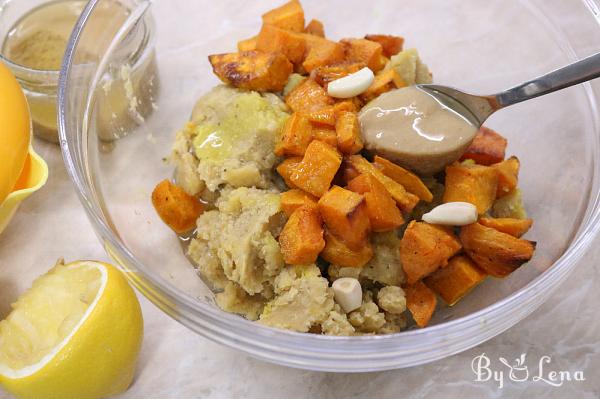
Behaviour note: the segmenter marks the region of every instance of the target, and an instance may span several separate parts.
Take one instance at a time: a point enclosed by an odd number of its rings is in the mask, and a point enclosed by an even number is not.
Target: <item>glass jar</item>
[[[59,75],[58,62],[52,68],[42,69],[34,58],[45,56],[40,49],[46,50],[50,45],[38,43],[49,35],[60,37],[66,47],[70,32],[86,3],[81,0],[0,0],[0,58],[13,72],[27,96],[32,118],[33,131],[36,136],[51,142],[58,142],[57,125],[57,91]],[[99,9],[97,21],[87,35],[102,37],[108,31],[122,43],[127,43],[127,48],[119,47],[121,57],[117,67],[107,68],[99,80],[99,90],[94,107],[96,114],[95,123],[101,140],[110,141],[120,137],[132,127],[142,122],[153,111],[152,103],[158,89],[158,84],[154,51],[154,20],[148,12],[140,22],[124,33],[119,30],[124,20],[130,16],[132,7],[128,0],[111,0]],[[110,47],[110,43],[97,42],[95,46],[90,45],[80,56],[80,61],[90,67],[100,62],[98,49]],[[16,56],[14,49],[20,46],[20,50],[31,44],[26,62]],[[37,33],[41,33],[43,37],[33,37]]]

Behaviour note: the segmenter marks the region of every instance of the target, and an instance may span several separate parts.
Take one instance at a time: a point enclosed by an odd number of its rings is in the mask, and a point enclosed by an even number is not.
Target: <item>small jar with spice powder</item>
[[[30,108],[34,135],[48,141],[58,142],[57,123],[57,92],[59,75],[63,57],[71,32],[87,2],[80,0],[22,0],[16,1],[0,0],[0,59],[10,68],[25,92]],[[149,13],[142,24],[129,33],[129,51],[124,57],[121,68],[108,70],[102,77],[101,89],[94,93],[95,115],[99,136],[102,140],[110,141],[118,138],[150,114],[158,86],[153,46],[154,28],[152,18]],[[115,0],[98,6],[94,10],[98,37],[112,29],[116,32],[130,14],[126,0]],[[100,59],[96,49],[91,48],[78,54],[77,63],[97,63]]]

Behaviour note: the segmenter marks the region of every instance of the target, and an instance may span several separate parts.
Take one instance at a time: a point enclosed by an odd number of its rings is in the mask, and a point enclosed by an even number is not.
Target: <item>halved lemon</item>
[[[124,392],[132,382],[143,335],[143,320],[138,300],[122,273],[111,265],[93,261],[79,261],[64,265],[60,262],[46,274],[36,280],[30,289],[19,298],[7,318],[0,322],[0,383],[18,398],[27,399],[98,399]]]

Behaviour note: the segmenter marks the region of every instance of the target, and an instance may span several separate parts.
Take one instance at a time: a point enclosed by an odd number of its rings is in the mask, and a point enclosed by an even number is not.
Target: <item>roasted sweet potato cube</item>
[[[294,113],[285,123],[279,142],[278,142],[274,151],[277,156],[303,156],[308,146],[313,139],[312,128],[311,124],[305,116],[299,113]]]
[[[291,91],[285,99],[287,105],[295,112],[310,113],[334,105],[335,100],[327,94],[326,90],[313,80],[311,79],[306,79],[294,89]]]
[[[425,202],[431,202],[433,199],[433,195],[431,192],[418,176],[402,167],[386,159],[376,155],[374,159],[374,165],[381,170],[384,174],[403,186],[406,190],[415,195]]]
[[[281,208],[288,217],[298,208],[304,205],[310,205],[317,206],[317,198],[299,189],[292,189],[281,193],[280,197],[281,201]]]
[[[503,197],[508,194],[517,187],[518,183],[518,177],[520,165],[518,158],[513,156],[513,157],[498,163],[492,165],[498,172],[498,179],[497,198]]]
[[[499,162],[503,160],[505,156],[505,150],[507,145],[507,141],[503,136],[491,129],[482,126],[476,135],[472,143],[463,155],[461,160],[468,159],[472,159],[477,163],[483,165],[491,165]]]
[[[256,50],[256,45],[258,36],[257,35],[248,39],[242,40],[238,42],[237,47],[239,52],[242,52]]]
[[[342,112],[338,117],[336,122],[337,146],[342,154],[347,155],[355,154],[361,151],[364,145],[361,137],[360,124],[356,113],[350,112]]]
[[[384,93],[396,88],[405,87],[406,84],[395,69],[393,68],[379,72],[375,77],[374,81],[368,89],[360,95],[361,100],[366,103],[374,99]]]
[[[337,64],[321,66],[311,71],[311,78],[321,85],[325,87],[332,81],[342,78],[351,74],[357,72],[366,66],[366,64],[362,62],[343,62]]]
[[[325,125],[333,127],[336,123],[336,112],[334,106],[329,106],[306,114],[306,116],[311,123],[318,125]]]
[[[295,188],[296,187],[291,180],[291,176],[295,168],[299,165],[302,160],[302,157],[291,157],[286,159],[278,165],[276,169],[279,174],[284,180],[287,186],[291,188]]]
[[[285,85],[289,76],[293,70],[293,66],[285,56],[280,53],[266,53],[259,51],[248,51],[246,52],[212,55],[209,56],[209,60],[213,68],[214,73],[224,82],[233,86],[249,90],[262,91],[281,91]]]
[[[256,49],[264,52],[284,54],[294,65],[298,65],[302,63],[306,50],[306,41],[302,34],[279,28],[273,25],[263,25],[263,26],[257,38]]]
[[[306,49],[307,47],[306,57],[302,65],[307,72],[311,72],[316,68],[326,65],[335,64],[343,61],[345,56],[344,46],[340,43],[325,39],[321,37],[312,35],[304,34],[304,37],[306,41]]]
[[[395,229],[405,223],[401,213],[392,197],[381,183],[371,174],[362,174],[349,181],[347,188],[352,191],[362,194],[365,198],[366,208],[372,230],[376,232],[383,232]]]
[[[430,320],[433,315],[437,305],[437,299],[435,293],[422,282],[418,281],[416,283],[403,287],[406,297],[406,305],[417,325],[422,328],[427,326]]]
[[[382,47],[384,56],[389,58],[403,50],[404,38],[402,37],[390,35],[373,34],[365,35],[365,39],[368,40],[379,43]]]
[[[313,205],[303,205],[295,210],[290,216],[279,237],[279,242],[282,254],[286,263],[292,265],[303,265],[313,263],[316,261],[319,254],[325,246],[325,242],[323,236],[322,220],[317,207]]]
[[[497,277],[505,277],[526,262],[532,258],[535,248],[535,243],[530,241],[514,237],[512,235],[501,232],[493,228],[484,226],[478,222],[461,228],[460,237],[466,253],[482,270],[491,275]]]
[[[204,205],[195,197],[188,194],[180,187],[165,179],[158,184],[154,189],[151,197],[153,206],[164,223],[168,225],[171,229],[180,234],[192,230],[196,225],[197,220],[204,210]]]
[[[340,239],[351,249],[356,250],[365,245],[370,229],[370,224],[365,201],[363,195],[357,193],[334,185],[330,190],[321,197],[318,203],[320,213],[327,228],[331,233]]]
[[[358,112],[362,108],[363,104],[361,100],[357,97],[354,97],[350,99],[340,100],[334,104],[334,108],[336,116],[344,112]]]
[[[324,26],[322,22],[316,19],[312,19],[306,26],[304,30],[305,33],[325,38],[325,35]]]
[[[472,260],[465,256],[458,255],[450,259],[447,266],[439,269],[427,277],[423,280],[426,285],[435,292],[450,306],[455,304],[471,290],[486,278],[487,274],[480,270]]]
[[[350,61],[360,62],[364,62],[373,72],[377,72],[383,69],[385,65],[385,61],[383,57],[383,49],[382,45],[376,42],[364,39],[343,39],[341,42],[345,48],[346,59]]]
[[[448,259],[457,253],[462,247],[460,241],[454,234],[451,228],[444,226],[433,225],[428,223],[412,221],[408,226],[401,240],[400,249],[400,255],[402,266],[406,275],[408,284],[412,284],[431,274],[439,268],[447,265]]]
[[[494,168],[481,165],[468,165],[456,163],[446,167],[445,188],[443,199],[443,203],[452,202],[468,202],[476,206],[480,215],[486,213],[491,207],[496,197],[498,182],[498,173]]]
[[[415,195],[410,193],[400,184],[390,178],[360,155],[352,155],[345,158],[350,165],[359,173],[364,174],[372,174],[385,187],[397,204],[401,211],[407,213],[411,212],[419,201],[419,198]]]
[[[324,142],[335,148],[337,145],[337,137],[335,129],[329,126],[317,125],[313,125],[313,134],[314,140],[319,140]]]
[[[373,250],[369,241],[365,241],[364,245],[355,251],[351,249],[340,239],[336,237],[325,229],[325,239],[326,245],[320,255],[325,261],[338,266],[347,267],[362,267],[368,263],[373,256]]]
[[[303,160],[294,168],[290,177],[291,182],[297,187],[317,197],[321,197],[329,190],[331,183],[337,172],[341,164],[342,158],[339,152],[333,147],[319,140],[313,140],[309,145],[305,153]]]
[[[479,221],[480,224],[487,227],[493,228],[499,231],[513,236],[519,238],[527,232],[531,227],[533,223],[532,219],[501,218],[486,218],[482,217]]]
[[[302,32],[304,29],[305,18],[303,9],[299,1],[295,0],[291,0],[283,5],[267,12],[262,15],[263,24],[273,25],[280,28],[296,32]]]

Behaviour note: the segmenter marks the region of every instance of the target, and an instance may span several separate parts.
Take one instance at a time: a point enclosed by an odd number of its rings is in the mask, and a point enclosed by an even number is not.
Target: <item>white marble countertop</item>
[[[600,296],[600,266],[596,260],[600,257],[600,237],[582,260],[580,266],[546,303],[525,320],[499,336],[469,351],[420,367],[385,372],[358,374],[338,374],[304,371],[268,364],[206,340],[169,318],[140,295],[145,320],[145,338],[137,375],[133,385],[121,398],[262,398],[360,398],[364,397],[389,398],[460,397],[464,399],[490,397],[533,398],[600,398],[600,344],[600,318],[597,313]],[[12,223],[0,237],[0,320],[8,313],[9,305],[36,277],[43,273],[60,257],[70,260],[85,258],[108,260],[87,219],[67,176],[58,147],[38,141],[34,145],[49,164],[50,177],[46,186],[23,204]],[[472,359],[484,353],[491,360],[491,370],[504,372],[502,389],[498,381],[477,381],[472,368]],[[507,368],[500,363],[499,357],[506,358],[512,364],[522,353],[526,353],[530,379],[524,382],[511,381]],[[566,381],[559,387],[539,379],[534,381],[540,372],[539,361],[548,355],[552,361],[543,365],[542,376],[548,381],[550,371],[569,371],[571,378],[583,375],[586,381]],[[61,245],[51,245],[59,233]],[[0,399],[10,398],[0,387]],[[18,262],[19,268],[2,266]],[[589,40],[590,49],[599,47]],[[576,20],[577,14],[565,17]],[[48,207],[50,202],[61,206]],[[21,271],[17,276],[14,272],[15,268]],[[518,370],[513,377],[520,378]]]

